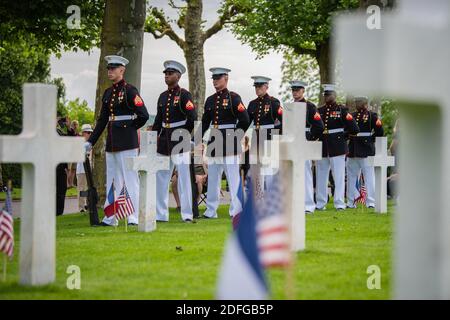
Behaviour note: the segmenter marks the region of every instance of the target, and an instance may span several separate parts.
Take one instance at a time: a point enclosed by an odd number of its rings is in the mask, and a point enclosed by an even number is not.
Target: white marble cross
[[[448,144],[450,133],[450,58],[450,2],[446,0],[422,1],[416,0],[398,1],[398,13],[381,15],[381,30],[369,30],[366,26],[367,16],[351,15],[339,18],[337,22],[336,43],[337,57],[341,63],[343,87],[347,90],[375,95],[381,94],[397,98],[400,107],[399,168],[399,209],[396,214],[394,260],[394,297],[402,299],[450,299],[450,214],[448,199],[450,192],[450,148]]]
[[[272,141],[266,141],[266,144],[270,144],[271,155],[273,160],[279,165],[277,151],[279,149],[279,160],[281,160],[281,170],[282,178],[286,184],[285,190],[288,190],[285,196],[285,202],[284,206],[288,214],[291,228],[292,242],[292,251],[305,250],[305,160],[317,160],[321,159],[322,149],[322,142],[314,142],[306,140],[305,132],[306,114],[306,103],[302,102],[286,103],[283,110],[283,134],[278,136],[274,136]]]
[[[23,88],[23,132],[16,136],[0,136],[0,162],[11,163],[22,163],[22,202],[20,252],[20,283],[26,285],[42,285],[52,283],[55,279],[56,203],[56,167],[59,163],[84,161],[83,139],[74,137],[60,137],[56,131],[56,112],[57,90],[56,86],[43,84],[25,84]]]
[[[376,137],[375,145],[376,155],[368,158],[370,165],[375,166],[375,212],[382,213],[387,213],[387,168],[395,165],[395,159],[393,156],[389,156],[387,152],[387,137]]]
[[[139,198],[139,218],[138,231],[143,232],[150,232],[156,230],[156,173],[160,170],[169,170],[169,157],[157,156],[157,132],[153,131],[142,131],[140,137],[140,154],[138,157],[126,159],[128,168],[132,170],[138,170],[140,179]]]

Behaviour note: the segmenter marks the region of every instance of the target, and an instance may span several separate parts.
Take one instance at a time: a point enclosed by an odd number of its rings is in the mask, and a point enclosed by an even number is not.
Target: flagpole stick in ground
[[[286,299],[290,300],[294,300],[295,296],[295,264],[296,254],[294,250],[290,250],[290,260],[286,270],[285,283],[285,295]],[[292,190],[287,190],[284,193],[284,216],[288,223],[288,227],[289,247],[292,248],[293,234],[293,225],[292,221],[295,215],[292,211],[291,202],[292,204],[291,198],[293,197]],[[283,161],[280,163],[281,177],[282,177],[281,181],[283,181],[288,185],[292,185],[291,180],[294,178],[288,174],[287,166],[293,164],[287,161]]]
[[[126,216],[124,220],[125,224],[125,232],[127,232],[127,225],[128,225],[127,221],[127,217]]]
[[[7,256],[5,252],[4,256],[3,271],[3,282],[7,281],[6,280],[7,268]]]
[[[116,213],[116,196],[115,192],[114,177],[112,181],[112,182],[114,198],[113,199],[113,204],[114,212],[115,222],[117,222],[117,224],[114,224],[115,231],[117,232],[118,222],[118,221]]]

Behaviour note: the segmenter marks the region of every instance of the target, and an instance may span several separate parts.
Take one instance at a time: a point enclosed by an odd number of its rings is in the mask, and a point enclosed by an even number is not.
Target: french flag
[[[104,210],[105,216],[110,217],[114,215],[116,210],[115,210],[117,206],[115,198],[114,183],[113,181],[109,190],[107,198],[104,206]]]
[[[216,296],[218,299],[229,300],[236,299],[255,300],[266,299],[268,296],[268,288],[262,264],[260,260],[257,242],[256,221],[254,214],[255,205],[253,195],[252,185],[249,179],[249,190],[247,200],[244,205],[243,211],[240,215],[239,223],[235,232],[233,232],[227,243],[219,276],[218,286]]]

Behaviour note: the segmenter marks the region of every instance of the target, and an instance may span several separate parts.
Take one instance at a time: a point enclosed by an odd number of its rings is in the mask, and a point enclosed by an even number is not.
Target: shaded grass
[[[231,230],[231,224],[228,214],[228,206],[220,206],[219,219],[211,220],[200,220],[195,224],[183,224],[178,214],[171,210],[171,222],[159,223],[157,231],[152,233],[138,233],[136,227],[129,227],[126,234],[122,225],[117,228],[106,227],[88,228],[88,216],[81,214],[57,217],[57,259],[56,282],[51,285],[31,288],[18,285],[18,262],[19,220],[15,221],[16,239],[16,254],[12,262],[8,264],[8,277],[5,283],[0,282],[0,299],[213,299],[225,241]],[[390,297],[391,262],[390,255],[392,243],[391,230],[392,205],[387,215],[377,215],[371,211],[363,212],[356,210],[316,212],[313,216],[307,216],[307,249],[297,255],[295,270],[295,298],[300,299],[386,299]],[[284,299],[285,278],[283,270],[273,269],[268,274],[271,291],[276,299]],[[381,290],[368,290],[366,284],[368,276],[367,267],[372,264],[379,265],[382,273]],[[67,269],[72,264],[81,268],[81,290],[70,290],[66,289]]]
[[[13,200],[21,200],[22,189],[20,188],[13,188],[11,196]],[[67,197],[76,197],[77,195],[77,189],[76,187],[72,187],[72,188],[67,189],[66,194]],[[4,192],[0,192],[0,201],[4,201],[6,198],[6,193]]]

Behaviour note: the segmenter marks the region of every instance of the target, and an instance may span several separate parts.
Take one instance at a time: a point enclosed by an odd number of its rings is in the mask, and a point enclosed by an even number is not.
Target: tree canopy
[[[243,22],[231,26],[232,30],[240,40],[250,45],[254,51],[260,55],[266,55],[270,50],[283,51],[287,49],[293,49],[296,54],[309,54],[316,57],[317,45],[325,41],[329,38],[331,29],[331,20],[334,13],[338,11],[357,8],[359,5],[359,0],[280,0],[276,1],[268,0],[227,0],[240,8],[240,16],[246,18],[239,20]]]
[[[75,51],[79,49],[86,51],[98,45],[104,7],[104,0],[98,0],[79,1],[75,0],[23,0],[19,1],[15,0],[4,0],[0,2],[0,15],[2,18],[0,24],[0,38],[10,43],[23,36],[33,35],[38,45],[52,53],[59,55],[61,51]],[[68,10],[69,7],[74,5],[78,6],[80,10],[80,28],[69,28],[67,22],[72,23],[71,17],[75,11]]]

